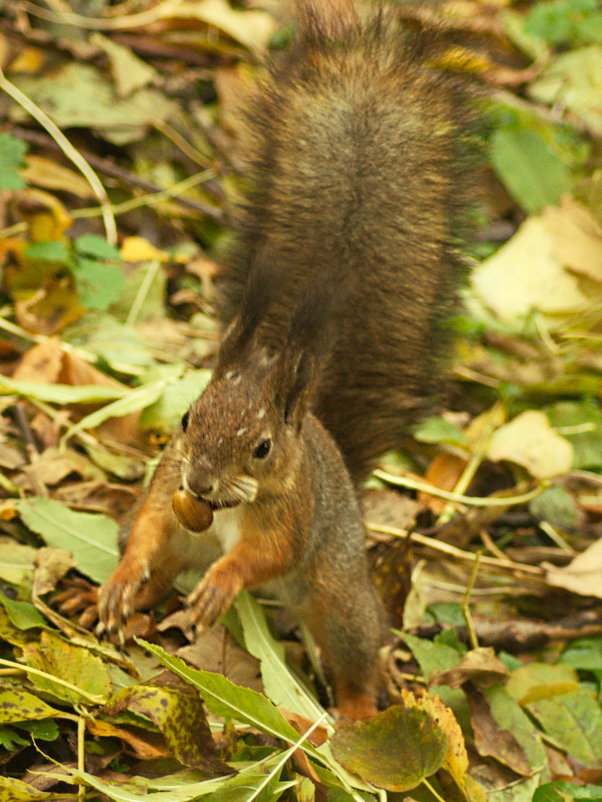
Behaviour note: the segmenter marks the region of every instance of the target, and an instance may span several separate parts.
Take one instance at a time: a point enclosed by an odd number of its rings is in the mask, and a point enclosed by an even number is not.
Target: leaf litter
[[[291,36],[284,14],[231,6],[223,0],[175,1],[126,8],[96,4],[95,17],[66,6],[13,3],[0,33],[4,130],[0,135],[0,211],[3,308],[0,320],[0,581],[0,760],[0,800],[100,798],[218,799],[382,799],[400,792],[424,800],[602,799],[602,633],[600,524],[602,519],[601,313],[602,191],[594,155],[599,149],[600,12],[592,0],[538,1],[526,9],[445,4],[444,26],[463,32],[496,30],[485,57],[474,50],[471,61],[481,80],[493,86],[489,174],[484,178],[483,229],[459,331],[454,371],[458,393],[450,408],[416,426],[404,454],[387,455],[365,498],[369,553],[397,634],[382,652],[389,707],[368,723],[333,727],[328,686],[314,648],[286,615],[243,594],[222,624],[195,644],[188,643],[176,593],[154,613],[138,615],[131,631],[146,638],[120,652],[92,635],[96,587],[117,563],[117,535],[174,424],[207,383],[217,340],[212,287],[246,154],[238,103],[258,72],[256,57]],[[408,5],[399,13],[432,25],[432,12]],[[52,596],[59,589],[68,618],[58,612]],[[67,135],[67,148],[47,119]]]

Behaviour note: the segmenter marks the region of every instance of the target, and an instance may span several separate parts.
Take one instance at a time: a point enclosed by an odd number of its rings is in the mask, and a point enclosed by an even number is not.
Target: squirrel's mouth
[[[223,509],[232,508],[237,506],[241,503],[241,499],[227,500],[218,500],[216,501],[207,499],[201,496],[200,499],[208,504],[214,512]]]

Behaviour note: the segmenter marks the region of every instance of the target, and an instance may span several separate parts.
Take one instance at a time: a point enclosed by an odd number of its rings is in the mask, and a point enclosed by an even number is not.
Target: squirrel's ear
[[[275,398],[285,423],[298,430],[301,426],[304,417],[309,409],[312,392],[314,388],[316,375],[316,361],[314,356],[308,349],[300,352],[284,354],[282,359],[275,372],[274,379],[276,387]]]

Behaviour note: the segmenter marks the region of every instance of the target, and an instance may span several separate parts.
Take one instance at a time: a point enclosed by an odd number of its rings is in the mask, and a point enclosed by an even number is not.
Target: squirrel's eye
[[[189,420],[189,411],[188,411],[183,414],[183,415],[181,419],[181,423],[183,431],[186,432],[188,426]]]
[[[270,439],[266,439],[261,443],[257,447],[254,452],[254,457],[258,459],[262,459],[266,457],[269,453],[271,449],[271,444],[272,444]]]

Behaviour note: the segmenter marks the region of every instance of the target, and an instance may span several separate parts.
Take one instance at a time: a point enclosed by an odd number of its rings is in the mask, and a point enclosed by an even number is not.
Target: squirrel
[[[99,593],[99,632],[120,633],[134,610],[149,607],[168,590],[179,571],[199,561],[199,530],[209,529],[224,549],[188,598],[193,623],[199,630],[215,623],[242,588],[267,587],[306,624],[320,648],[332,678],[338,712],[344,718],[364,719],[376,714],[379,685],[378,654],[387,623],[369,576],[358,497],[361,484],[377,456],[400,444],[408,425],[428,409],[442,382],[442,361],[451,340],[444,323],[457,308],[456,294],[465,268],[456,243],[471,195],[461,149],[470,127],[470,94],[461,78],[439,68],[443,47],[436,32],[404,30],[392,11],[379,9],[361,18],[351,0],[296,0],[300,33],[293,49],[276,63],[254,97],[247,116],[256,148],[235,248],[218,279],[219,313],[225,330],[212,379],[203,394],[193,403],[165,451],[134,522],[122,545],[122,561]]]

